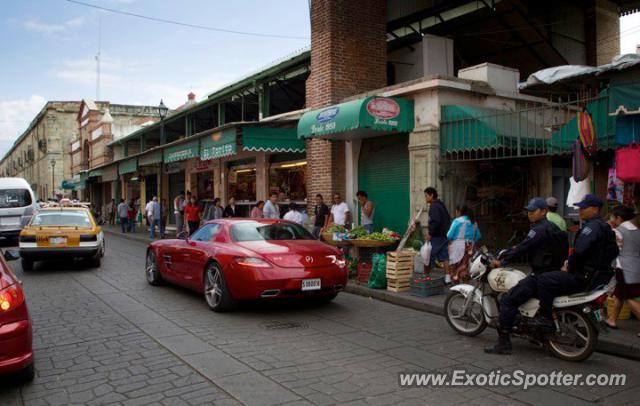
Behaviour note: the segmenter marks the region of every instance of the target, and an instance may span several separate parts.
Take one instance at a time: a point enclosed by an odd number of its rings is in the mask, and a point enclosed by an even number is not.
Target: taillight
[[[608,299],[608,295],[607,294],[603,294],[594,300],[595,305],[598,306],[602,306],[607,300]]]
[[[93,242],[97,241],[97,235],[93,234],[94,235],[80,235],[80,242]]]
[[[36,242],[36,236],[34,235],[20,235],[19,238],[19,242],[23,242],[28,243],[26,242],[32,243]]]
[[[267,262],[261,259],[257,258],[248,257],[246,258],[238,258],[235,260],[236,264],[243,266],[257,268],[271,268],[271,265]]]
[[[24,303],[24,295],[21,289],[17,285],[12,285],[0,291],[0,314],[8,312],[13,310],[19,306]]]

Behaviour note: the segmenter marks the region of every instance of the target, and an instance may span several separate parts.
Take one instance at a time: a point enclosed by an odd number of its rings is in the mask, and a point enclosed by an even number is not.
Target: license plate
[[[599,309],[594,311],[594,316],[597,322],[601,322],[603,319],[603,310],[601,309]]]
[[[59,245],[66,244],[67,242],[67,238],[65,237],[53,237],[49,239],[49,243],[52,245]]]
[[[20,217],[3,217],[1,218],[0,219],[0,225],[15,225],[19,224]]]
[[[321,289],[321,281],[320,277],[315,279],[306,279],[302,280],[302,284],[301,291],[317,290]]]

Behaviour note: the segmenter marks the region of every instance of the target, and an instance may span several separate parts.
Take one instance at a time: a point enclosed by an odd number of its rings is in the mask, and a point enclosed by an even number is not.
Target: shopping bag
[[[616,177],[623,182],[628,183],[636,183],[640,182],[640,147],[637,143],[633,142],[628,147],[622,148],[616,151]]]
[[[589,162],[586,154],[580,140],[575,140],[573,148],[573,167],[572,174],[574,179],[578,182],[584,180],[588,177],[589,173]]]
[[[431,250],[432,249],[430,241],[426,241],[428,242],[425,242],[420,250],[420,254],[422,259],[423,264],[428,265],[430,264],[430,260]]]
[[[382,254],[374,254],[372,257],[372,269],[369,277],[368,284],[368,288],[375,289],[386,289],[387,284],[386,273],[386,255]]]

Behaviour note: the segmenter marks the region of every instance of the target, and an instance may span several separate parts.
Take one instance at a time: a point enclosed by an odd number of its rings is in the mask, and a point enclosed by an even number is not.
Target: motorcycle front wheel
[[[450,291],[444,303],[445,318],[450,326],[454,330],[459,334],[472,337],[481,333],[487,326],[482,307],[480,304],[474,301],[469,308],[466,315],[464,311],[465,297],[462,293],[455,291]]]
[[[582,361],[588,358],[594,351],[597,345],[598,335],[596,328],[586,314],[572,309],[565,309],[556,311],[558,325],[560,330],[547,342],[547,346],[553,355],[564,360],[576,362]]]

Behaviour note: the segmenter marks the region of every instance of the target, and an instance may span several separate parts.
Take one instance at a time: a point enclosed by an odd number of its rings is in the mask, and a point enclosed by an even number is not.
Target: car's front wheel
[[[148,250],[146,258],[145,273],[147,281],[150,285],[157,286],[161,284],[162,280],[158,266],[156,256],[152,250]]]
[[[21,266],[23,271],[26,272],[33,271],[34,267],[34,261],[30,259],[24,258],[22,258],[21,261]]]
[[[207,304],[210,309],[216,312],[223,312],[231,310],[236,307],[236,303],[231,296],[227,287],[223,272],[217,263],[210,263],[207,267],[204,274],[204,293]]]

